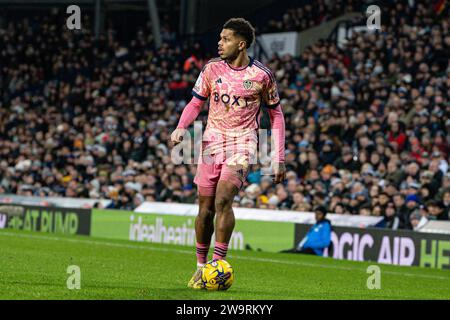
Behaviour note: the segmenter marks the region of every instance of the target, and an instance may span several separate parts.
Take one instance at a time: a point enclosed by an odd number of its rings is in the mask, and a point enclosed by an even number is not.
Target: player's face
[[[218,53],[221,59],[229,60],[233,60],[238,56],[239,52],[245,48],[246,43],[240,37],[236,36],[233,30],[227,29],[223,29],[220,35],[220,40],[218,43]]]

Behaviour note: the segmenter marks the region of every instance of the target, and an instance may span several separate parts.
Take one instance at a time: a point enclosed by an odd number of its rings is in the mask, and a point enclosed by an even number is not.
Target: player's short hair
[[[255,39],[255,30],[253,26],[252,26],[250,22],[242,18],[231,18],[224,24],[223,29],[228,29],[232,30],[238,35],[242,37],[243,37],[246,42],[246,47],[248,50],[253,43]]]

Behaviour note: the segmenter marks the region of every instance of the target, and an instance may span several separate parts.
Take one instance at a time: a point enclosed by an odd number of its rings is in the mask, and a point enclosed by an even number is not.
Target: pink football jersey
[[[234,134],[239,132],[243,133],[253,131],[259,129],[260,115],[260,108],[262,99],[269,108],[276,108],[280,102],[275,79],[271,71],[260,62],[251,58],[248,66],[240,68],[235,68],[230,65],[224,60],[217,58],[211,60],[205,65],[198,78],[193,89],[193,95],[198,98],[205,101],[209,98],[209,110],[206,130],[216,131],[225,134]]]

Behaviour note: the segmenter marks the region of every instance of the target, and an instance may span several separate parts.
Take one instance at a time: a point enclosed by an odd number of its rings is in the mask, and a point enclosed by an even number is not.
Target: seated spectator
[[[409,220],[410,218],[410,223],[412,227],[412,231],[413,230],[417,231],[418,230],[428,222],[428,220],[426,216],[423,216],[418,208],[411,213]]]
[[[359,215],[364,216],[370,216],[371,214],[371,207],[368,205],[364,205],[360,207],[359,211]]]
[[[398,216],[396,216],[396,211],[395,206],[393,202],[388,202],[384,208],[383,216],[383,220],[376,225],[374,226],[377,227],[385,228],[389,229],[396,230],[398,229],[400,224],[400,220]]]
[[[449,216],[445,214],[445,207],[443,203],[439,201],[433,200],[431,200],[426,203],[426,210],[427,210],[429,214],[428,219],[431,220],[449,220]]]
[[[315,255],[322,256],[324,249],[329,247],[331,243],[331,232],[332,230],[331,223],[326,217],[327,211],[324,206],[320,206],[315,209],[315,214],[316,222],[310,229],[307,234],[295,249],[284,251],[282,252],[294,252],[298,253],[311,254]]]
[[[450,191],[445,191],[443,195],[443,198],[442,202],[445,208],[445,213],[449,220],[450,220]]]

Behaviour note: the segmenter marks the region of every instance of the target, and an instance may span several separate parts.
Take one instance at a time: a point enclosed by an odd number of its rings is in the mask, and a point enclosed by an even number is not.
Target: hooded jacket
[[[298,245],[297,250],[300,251],[301,249],[312,248],[317,255],[322,256],[325,248],[329,247],[331,240],[331,230],[332,232],[331,222],[327,219],[323,219],[322,221],[318,222],[311,227],[307,234],[303,239]]]

